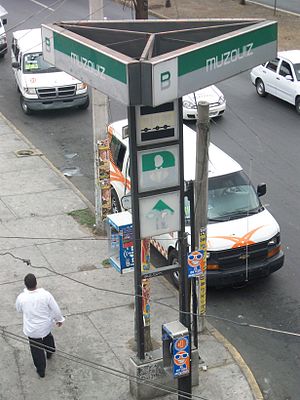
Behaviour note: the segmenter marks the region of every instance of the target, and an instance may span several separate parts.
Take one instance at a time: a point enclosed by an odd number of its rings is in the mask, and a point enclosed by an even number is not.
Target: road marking
[[[32,2],[40,6],[53,12],[56,11],[52,8],[47,6],[42,3],[38,2],[40,1],[34,0],[29,0]]]

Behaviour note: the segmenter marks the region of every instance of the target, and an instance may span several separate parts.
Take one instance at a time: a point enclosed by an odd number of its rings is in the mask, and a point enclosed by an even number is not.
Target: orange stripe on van
[[[246,246],[251,245],[257,243],[252,240],[251,239],[255,232],[262,228],[264,225],[250,231],[243,236],[242,237],[230,236],[213,236],[210,238],[218,238],[228,240],[234,242],[234,245],[230,248],[237,248]]]
[[[130,179],[124,177],[122,173],[119,169],[110,158],[111,167],[110,174],[110,181],[120,182],[124,184],[126,188],[126,189],[130,191],[131,187]]]

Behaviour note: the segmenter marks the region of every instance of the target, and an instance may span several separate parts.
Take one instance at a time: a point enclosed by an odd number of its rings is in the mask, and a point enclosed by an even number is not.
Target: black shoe
[[[50,359],[52,357],[53,353],[47,353],[46,356],[47,359]]]
[[[45,371],[39,372],[41,371],[37,371],[38,375],[42,378],[46,377],[45,376]]]

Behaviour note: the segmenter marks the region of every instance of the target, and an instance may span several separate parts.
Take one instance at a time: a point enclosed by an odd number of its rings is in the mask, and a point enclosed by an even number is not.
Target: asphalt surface
[[[299,227],[300,213],[298,197],[300,189],[298,180],[300,165],[298,153],[299,145],[299,118],[294,111],[293,107],[270,96],[265,99],[258,98],[247,73],[218,84],[227,99],[227,110],[225,116],[211,125],[211,140],[241,163],[255,184],[265,181],[268,185],[268,194],[263,200],[280,224],[286,259],[284,268],[269,279],[238,289],[228,289],[220,291],[210,290],[208,294],[208,313],[226,318],[235,322],[246,321],[264,327],[298,333],[300,332],[299,310],[300,305],[298,255]],[[69,179],[91,200],[93,200],[93,190],[91,116],[91,111],[46,114],[29,117],[23,115],[19,107],[18,94],[13,83],[8,56],[0,65],[0,110],[40,148],[61,171],[66,167],[78,167],[82,176],[74,176]],[[209,317],[209,321],[213,322],[222,332],[239,350],[253,371],[267,399],[273,400],[300,399],[299,378],[299,337],[258,329],[250,329]],[[22,28],[37,26],[43,21],[79,18],[88,13],[87,4],[75,0],[70,11],[67,2],[56,12],[45,18],[46,13],[38,15],[22,24]],[[40,9],[36,4],[28,1],[28,7],[20,7],[20,0],[0,0],[2,4],[10,11],[9,25],[14,24]],[[111,103],[111,121],[125,116],[125,110]],[[123,8],[114,4],[110,9],[114,18],[124,16]],[[128,9],[126,16],[130,16]]]

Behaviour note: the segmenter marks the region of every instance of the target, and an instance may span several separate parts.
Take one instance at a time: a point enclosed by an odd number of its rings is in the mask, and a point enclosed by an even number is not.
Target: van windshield
[[[208,223],[221,222],[239,218],[258,213],[263,210],[262,206],[254,188],[245,173],[239,171],[234,173],[222,176],[211,178],[208,181]],[[187,199],[185,206],[186,223],[190,224],[190,211]]]
[[[23,58],[23,72],[26,73],[39,73],[56,72],[60,71],[60,70],[46,62],[43,58],[43,53],[41,52],[37,52],[39,53],[33,53],[25,54]]]

